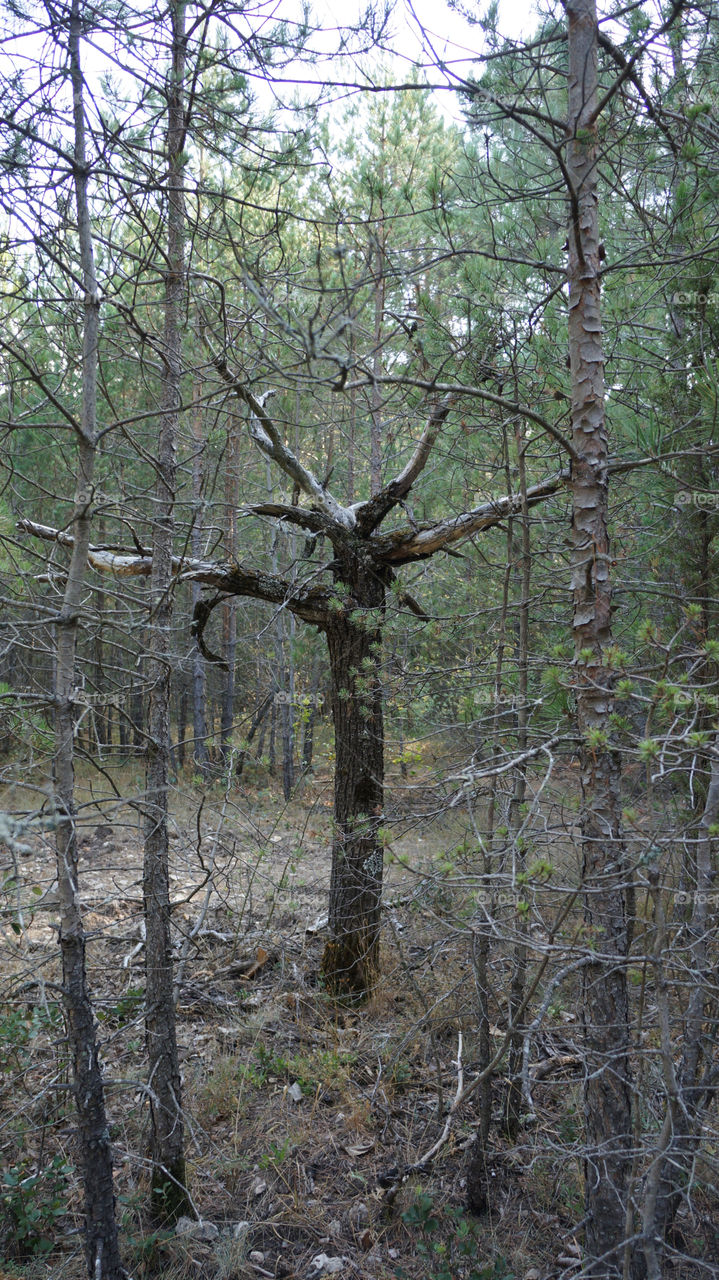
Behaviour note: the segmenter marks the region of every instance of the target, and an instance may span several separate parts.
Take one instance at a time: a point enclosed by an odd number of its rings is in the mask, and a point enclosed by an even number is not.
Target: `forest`
[[[335,12],[268,0],[6,0],[0,29],[0,1280],[239,1280],[337,1275],[354,1280],[695,1280],[719,1275],[719,468],[719,10],[703,0],[541,0],[518,31],[508,4],[449,0],[428,19],[408,1]]]

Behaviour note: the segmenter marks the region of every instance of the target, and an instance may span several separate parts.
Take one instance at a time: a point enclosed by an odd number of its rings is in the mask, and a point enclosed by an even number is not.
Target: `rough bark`
[[[174,0],[170,7],[172,63],[167,84],[168,118],[167,138],[168,184],[167,238],[162,393],[157,459],[156,511],[151,564],[151,618],[148,668],[150,695],[143,886],[146,929],[146,1034],[149,1074],[152,1091],[150,1153],[152,1164],[152,1213],[159,1221],[173,1221],[188,1209],[185,1174],[182,1103],[173,996],[168,857],[168,806],[170,747],[171,640],[173,559],[173,513],[176,477],[176,459],[181,373],[181,320],[184,291],[184,245],[183,156],[184,136],[183,89],[185,46],[184,26],[185,0]]]
[[[85,1251],[88,1275],[95,1280],[121,1280],[125,1275],[118,1249],[112,1157],[94,1017],[86,980],[85,937],[78,894],[78,859],[75,802],[74,749],[77,639],[87,563],[96,447],[96,421],[99,301],[90,224],[80,44],[82,25],[79,0],[73,0],[69,37],[74,119],[74,178],[84,299],[82,370],[82,412],[78,443],[78,473],[72,527],[74,541],[61,609],[56,625],[55,746],[53,765],[55,801],[58,815],[56,838],[64,1008],[72,1057],[72,1086],[78,1118],[80,1160],[85,1200]]]
[[[585,935],[596,957],[583,971],[582,1011],[585,1049],[585,1188],[587,1275],[605,1280],[619,1275],[626,1224],[627,1185],[631,1167],[631,1110],[628,1001],[625,963],[628,945],[624,856],[620,822],[620,760],[610,740],[613,703],[612,676],[605,663],[605,652],[611,641],[611,593],[608,524],[608,445],[605,415],[604,358],[601,327],[597,163],[597,17],[595,0],[573,0],[567,6],[569,20],[569,139],[567,159],[571,211],[569,235],[569,347],[571,375],[573,456],[571,471],[572,515],[571,552],[576,697],[583,799],[582,834]]]
[[[336,605],[326,626],[331,675],[331,695],[335,737],[334,833],[329,909],[330,938],[323,955],[323,970],[328,987],[337,995],[364,996],[374,988],[379,971],[379,931],[382,889],[383,851],[380,836],[384,802],[384,746],[382,691],[378,673],[384,620],[386,581],[370,556],[360,547],[348,546],[335,571],[339,589]]]

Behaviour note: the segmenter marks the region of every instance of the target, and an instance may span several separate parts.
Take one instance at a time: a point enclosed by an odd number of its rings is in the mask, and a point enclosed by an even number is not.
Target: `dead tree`
[[[373,497],[343,507],[286,445],[267,407],[269,395],[258,396],[221,361],[215,364],[229,391],[249,407],[249,432],[261,452],[298,486],[306,504],[259,503],[244,511],[303,530],[306,536],[324,535],[333,549],[320,584],[315,570],[307,584],[258,571],[239,563],[206,562],[176,556],[172,570],[181,579],[217,589],[196,607],[194,624],[199,643],[204,648],[203,631],[213,609],[234,595],[268,601],[316,627],[326,635],[331,673],[331,700],[335,739],[334,830],[329,911],[330,935],[322,961],[327,988],[339,995],[360,997],[373,990],[378,974],[383,861],[381,834],[384,806],[384,749],[383,704],[379,665],[388,590],[402,565],[423,560],[485,529],[494,528],[522,505],[521,495],[502,498],[424,526],[407,523],[383,533],[381,523],[404,501],[422,472],[455,399],[453,390],[434,400],[418,443],[405,467]],[[89,562],[96,570],[123,575],[150,575],[151,554],[118,549],[89,549]],[[526,490],[527,508],[562,490],[567,473],[559,472]],[[72,546],[70,535],[24,520],[19,527],[31,534]],[[422,612],[412,598],[400,596],[407,608]]]

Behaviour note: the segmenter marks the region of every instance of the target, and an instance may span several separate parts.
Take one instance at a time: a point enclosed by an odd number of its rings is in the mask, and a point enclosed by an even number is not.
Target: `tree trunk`
[[[98,701],[95,713],[95,725],[99,748],[111,745],[110,714],[109,703],[102,700],[108,693],[104,664],[103,624],[105,615],[106,603],[105,592],[99,587],[95,594],[95,604],[98,618],[94,641],[94,685]],[[100,522],[99,532],[101,539],[103,535],[102,522]]]
[[[279,612],[275,624],[275,642],[276,666],[282,699],[279,705],[279,718],[282,753],[282,771],[283,795],[286,802],[290,800],[294,784],[294,736],[293,732],[294,668],[291,653],[288,663],[285,656],[285,635],[284,612]]]
[[[206,664],[196,643],[192,653],[193,761],[200,776],[208,776],[209,762],[207,743],[206,676]],[[192,426],[194,446],[192,470],[194,514],[191,535],[192,554],[199,559],[202,553],[202,524],[203,454],[204,444],[200,405],[200,388],[197,383],[193,389],[193,405]],[[201,594],[199,586],[193,583],[191,600],[193,615]]]
[[[118,1251],[112,1157],[94,1018],[86,981],[85,937],[77,891],[78,863],[74,782],[74,698],[76,691],[76,649],[86,570],[96,446],[96,416],[99,301],[89,217],[80,41],[82,27],[79,0],[73,0],[69,39],[74,121],[74,177],[84,298],[82,370],[82,416],[79,445],[77,486],[72,527],[74,542],[56,634],[55,745],[53,764],[55,801],[59,819],[56,838],[64,1008],[73,1064],[72,1085],[78,1116],[80,1160],[85,1198],[85,1251],[88,1275],[94,1280],[120,1280],[125,1274]]]
[[[378,676],[385,605],[385,588],[376,565],[364,562],[360,551],[347,551],[338,579],[337,607],[326,627],[332,684],[331,691],[335,741],[334,834],[329,907],[330,938],[323,955],[323,969],[328,987],[334,994],[361,997],[371,992],[378,978],[383,852],[380,836],[384,801],[384,751],[382,690]]]
[[[268,695],[256,725],[260,732],[256,752],[256,759],[262,760],[264,752],[264,746],[268,725],[272,725],[274,706],[274,698],[276,690],[273,683],[272,692]],[[248,734],[248,742],[251,740]]]
[[[302,740],[302,770],[304,774],[312,771],[314,744],[314,731],[317,714],[317,710],[319,683],[320,663],[319,655],[315,652],[312,662],[309,702],[305,719]]]
[[[716,1090],[715,1046],[716,1042],[716,977],[709,944],[712,930],[709,905],[714,877],[711,840],[719,818],[719,737],[717,733],[710,748],[711,768],[705,804],[699,827],[696,856],[696,883],[690,920],[686,928],[688,947],[690,992],[683,1020],[683,1052],[676,1071],[670,1059],[664,1066],[669,1075],[665,1121],[655,1157],[646,1179],[644,1229],[648,1280],[662,1280],[662,1247],[674,1224],[701,1137],[707,1107],[714,1101]],[[706,1017],[713,1005],[713,1019]]]
[[[140,655],[135,670],[134,687],[131,698],[132,742],[137,754],[143,755],[146,747],[145,698],[143,690],[145,670],[144,660]]]
[[[596,957],[583,969],[583,1019],[585,1050],[584,1104],[586,1132],[585,1187],[587,1275],[607,1280],[620,1274],[632,1140],[628,1005],[626,971],[628,940],[625,897],[625,861],[620,825],[620,758],[610,741],[613,704],[612,676],[603,656],[611,640],[611,597],[608,522],[608,444],[605,419],[604,359],[601,333],[597,163],[597,20],[595,0],[573,0],[566,6],[569,17],[569,142],[567,161],[571,206],[569,241],[569,343],[572,395],[573,458],[571,480],[573,505],[571,551],[577,713],[583,805],[582,834],[585,933]]]
[[[493,1056],[491,1031],[490,988],[491,945],[494,935],[495,906],[491,889],[492,861],[491,853],[495,840],[500,780],[496,767],[502,757],[500,744],[504,679],[504,666],[513,561],[514,521],[511,517],[507,524],[505,569],[503,577],[493,685],[491,748],[490,758],[493,770],[491,775],[486,824],[486,840],[478,839],[478,845],[483,851],[482,860],[484,901],[488,903],[473,938],[473,961],[477,996],[478,1050],[478,1064],[480,1072],[485,1072]],[[488,1146],[492,1116],[492,1074],[487,1073],[478,1088],[478,1105],[479,1123],[467,1163],[467,1206],[471,1213],[481,1214],[493,1207],[489,1199],[492,1185],[488,1164]],[[505,467],[508,493],[510,491],[511,469],[505,433]]]
[[[274,777],[276,772],[276,747],[277,705],[276,696],[279,691],[279,686],[275,682],[275,695],[272,703],[270,717],[270,728],[268,754],[268,770],[271,777]]]
[[[526,751],[528,743],[528,697],[529,615],[531,572],[531,550],[529,516],[526,498],[525,438],[518,426],[516,432],[517,459],[522,502],[521,527],[521,549],[510,540],[513,570],[519,580],[519,597],[516,622],[516,655],[518,682],[516,720],[517,740],[516,749],[520,756]],[[523,819],[523,810],[526,794],[527,766],[525,761],[515,767],[508,825],[513,849],[513,884],[518,884],[520,875],[524,873],[526,859],[524,845],[518,838]],[[513,1142],[519,1133],[522,1097],[521,1072],[523,1045],[522,1027],[518,1027],[510,1041],[508,1063],[510,1080],[506,1108],[506,1126],[508,1135]],[[528,920],[521,916],[515,925],[516,939],[513,950],[509,1008],[510,1024],[515,1027],[524,996],[528,950],[527,942]]]
[[[180,685],[178,701],[176,759],[178,770],[184,767],[186,755],[185,744],[187,726],[188,704],[188,682],[185,672],[181,671],[178,677],[178,681]]]
[[[146,1033],[150,1082],[152,1090],[150,1154],[152,1162],[152,1213],[159,1221],[172,1222],[190,1207],[186,1191],[182,1104],[173,997],[168,854],[168,775],[170,755],[170,724],[173,516],[179,407],[181,400],[181,323],[184,292],[184,230],[183,163],[184,127],[183,92],[185,46],[184,28],[185,0],[173,0],[170,7],[172,64],[167,85],[168,111],[167,149],[168,169],[167,257],[163,354],[163,389],[157,457],[156,519],[153,530],[149,675],[150,699],[143,889],[146,930]]]
[[[222,606],[223,655],[227,666],[227,675],[222,697],[220,736],[223,755],[226,761],[234,723],[235,677],[235,668],[237,641],[237,604],[233,598]],[[229,424],[225,465],[226,549],[227,557],[233,561],[237,556],[237,509],[239,501],[239,428],[236,416],[231,414]]]
[[[258,730],[265,722],[272,703],[273,694],[271,693],[260,699],[258,691],[258,704],[252,718],[251,725],[246,737],[246,746],[239,754],[236,769],[237,779],[241,778],[246,759],[249,754],[249,748]],[[261,757],[262,736],[257,749],[257,758]]]
[[[382,421],[383,397],[379,379],[382,373],[382,334],[385,300],[385,237],[386,236],[384,217],[377,232],[376,255],[377,265],[374,286],[374,345],[372,366],[374,379],[372,386],[371,405],[370,450],[370,492],[373,496],[378,493],[382,487],[382,446],[383,426]],[[380,169],[380,183],[383,175],[383,160]],[[384,131],[382,137],[382,154],[384,147]]]
[[[193,747],[192,756],[198,774],[205,778],[209,772],[209,766],[206,687],[206,676],[205,661],[199,649],[196,645],[192,652],[192,679]],[[192,594],[192,604],[193,612],[201,596],[200,589],[193,583]]]

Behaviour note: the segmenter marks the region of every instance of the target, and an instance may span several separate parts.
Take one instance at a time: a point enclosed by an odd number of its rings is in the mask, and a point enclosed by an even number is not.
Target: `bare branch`
[[[32,380],[49,402],[76,433],[80,439],[84,441],[83,427],[76,417],[64,406],[62,402],[48,386],[44,379],[27,356],[17,349],[14,345],[7,342],[0,336],[0,350],[4,351],[13,359],[18,361]]]
[[[418,530],[404,528],[376,536],[372,541],[380,557],[388,563],[395,565],[426,558],[478,532],[494,527],[519,510],[523,500],[519,493],[487,502],[469,511]],[[570,477],[568,471],[563,471],[527,489],[527,507],[533,506],[560,490]]]
[[[310,588],[290,582],[278,576],[250,569],[238,563],[208,561],[174,556],[172,562],[173,573],[178,580],[193,581],[205,586],[211,586],[228,595],[246,596],[285,607],[306,621],[322,627],[327,620],[330,595],[322,586]],[[119,576],[147,577],[151,576],[152,560],[149,555],[113,552],[89,546],[88,563],[95,570]],[[73,535],[24,519],[16,524],[19,530],[46,541],[54,541],[67,548],[74,547]]]
[[[392,508],[406,496],[414,482],[424,469],[440,429],[447,417],[456,396],[450,391],[430,413],[421,438],[410,460],[399,474],[385,485],[382,490],[359,508],[357,512],[357,525],[361,532],[368,533],[377,527]]]
[[[319,512],[279,503],[244,504],[238,511],[242,515],[268,516],[280,521],[298,525],[313,534],[329,532],[327,519]]]
[[[354,512],[338,503],[309,469],[305,468],[284,442],[265,406],[266,401],[273,392],[268,390],[262,397],[257,397],[240,381],[233,376],[222,358],[215,355],[213,362],[221,376],[234,393],[251,410],[250,434],[264,454],[275,462],[328,517],[334,524],[349,530],[355,528],[356,520]]]
[[[499,407],[509,414],[516,414],[538,425],[558,443],[573,459],[576,455],[572,442],[564,436],[560,429],[548,419],[526,405],[516,402],[477,386],[436,382],[430,380],[386,375],[370,379],[369,377],[356,380],[346,385],[348,390],[371,385],[372,381],[385,385],[413,387],[450,395],[454,398],[465,396],[476,398]]]

